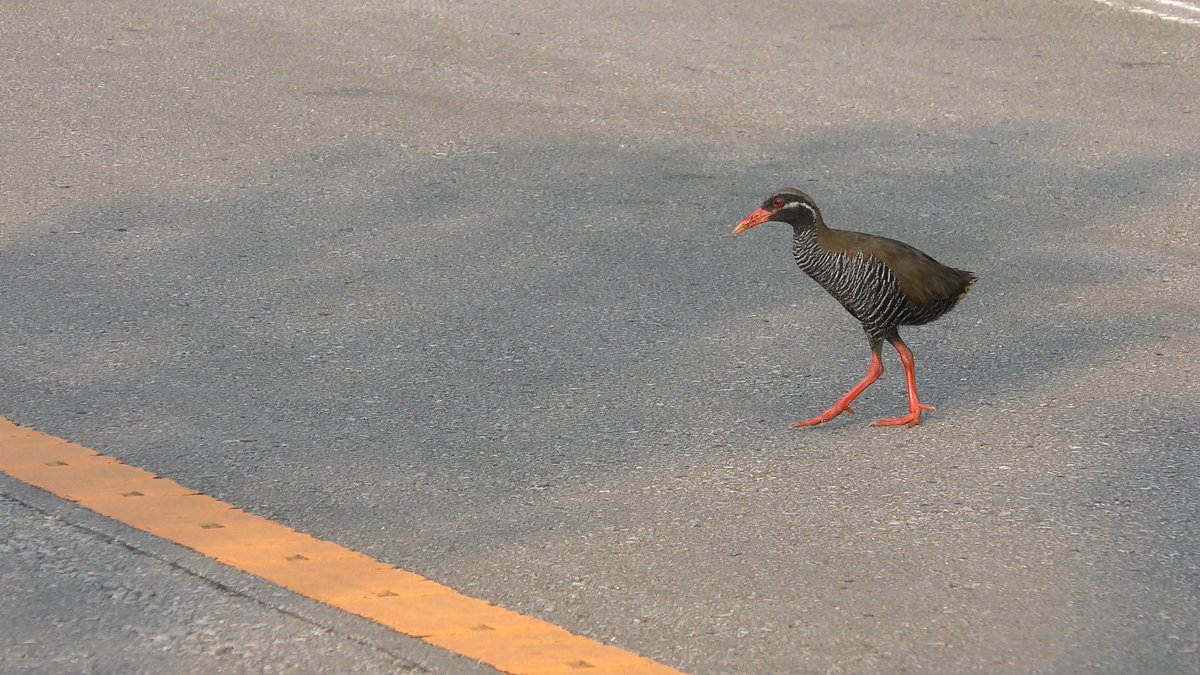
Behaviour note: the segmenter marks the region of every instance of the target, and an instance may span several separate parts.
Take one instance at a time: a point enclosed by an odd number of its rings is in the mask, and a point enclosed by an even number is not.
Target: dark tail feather
[[[955,271],[958,276],[959,280],[962,285],[962,289],[956,298],[960,299],[968,293],[974,283],[978,278],[974,273],[956,269]]]

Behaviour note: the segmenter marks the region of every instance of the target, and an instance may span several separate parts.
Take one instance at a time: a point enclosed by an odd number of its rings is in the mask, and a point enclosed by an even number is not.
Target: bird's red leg
[[[898,353],[905,369],[910,412],[907,416],[880,420],[874,423],[873,426],[915,426],[920,423],[922,411],[934,411],[933,407],[922,404],[918,398],[915,373],[915,360],[911,351],[903,341],[898,337],[890,340]]]
[[[792,428],[800,428],[818,425],[832,420],[844,412],[854,414],[854,410],[849,405],[883,374],[883,368],[881,356],[879,349],[873,347],[871,364],[865,377],[858,385],[832,407],[824,413],[819,416],[809,420],[795,423]]]

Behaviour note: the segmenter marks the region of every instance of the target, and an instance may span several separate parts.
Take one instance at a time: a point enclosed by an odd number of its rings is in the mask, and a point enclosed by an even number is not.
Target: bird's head
[[[734,236],[768,221],[786,222],[796,226],[811,226],[821,222],[820,213],[814,201],[806,193],[794,188],[785,188],[764,201],[761,207],[744,219],[733,231]]]

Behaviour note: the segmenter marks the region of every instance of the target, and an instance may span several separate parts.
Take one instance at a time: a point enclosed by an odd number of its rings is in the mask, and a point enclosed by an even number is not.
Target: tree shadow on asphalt
[[[1164,194],[1198,158],[1179,155],[1071,167],[1052,159],[1053,131],[999,128],[935,138],[879,129],[839,132],[750,161],[703,148],[502,145],[472,148],[407,164],[380,147],[332,148],[279,168],[268,184],[209,199],[122,201],[71,214],[53,227],[54,233],[6,249],[6,413],[320,536],[361,533],[341,540],[371,553],[380,523],[413,545],[390,560],[418,567],[451,549],[462,555],[547,532],[562,515],[550,506],[530,514],[520,509],[548,487],[589,485],[678,456],[717,449],[822,442],[787,429],[790,422],[822,409],[858,378],[866,362],[866,345],[854,320],[794,268],[782,226],[732,240],[729,229],[775,187],[794,183],[814,194],[831,225],[901,238],[981,278],[959,310],[934,325],[905,332],[917,355],[924,392],[940,408],[936,423],[952,425],[956,412],[989,407],[997,397],[1019,402],[1026,392],[1114,351],[1195,327],[1188,317],[1157,315],[1154,307],[1127,307],[1108,316],[1073,312],[1069,299],[1153,276],[1143,261],[1120,255],[1121,242],[1101,250],[1072,246],[1072,239]],[[889,357],[889,375],[863,404],[887,417],[904,406],[895,360]],[[841,423],[816,434],[869,433]],[[304,516],[320,510],[325,532]]]

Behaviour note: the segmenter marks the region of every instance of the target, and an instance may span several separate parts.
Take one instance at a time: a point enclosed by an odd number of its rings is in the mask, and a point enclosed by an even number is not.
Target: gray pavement
[[[0,582],[4,589],[0,621],[4,638],[0,642],[0,664],[5,672],[180,673],[226,672],[421,673],[433,672],[482,673],[494,671],[344,613],[305,599],[135,530],[127,528],[0,474],[0,527],[6,534],[0,545]]]
[[[86,445],[249,510],[582,634],[696,673],[849,671],[1196,672],[1200,642],[1200,384],[1200,162],[1200,29],[1091,3],[591,3],[213,2],[1,4],[0,217],[0,415]],[[87,515],[6,479],[0,483],[5,586],[0,614],[0,633],[35,641],[29,649],[5,645],[4,661],[37,670],[120,670],[138,652],[157,670],[194,668],[197,645],[221,643],[234,656],[205,667],[356,672],[412,667],[455,673],[463,663],[285,594],[263,591],[248,601],[210,576],[236,574],[112,524],[71,525]],[[845,421],[802,432],[788,426],[823,410],[863,375],[869,356],[858,326],[790,262],[788,232],[767,225],[734,241],[727,232],[777,186],[812,193],[831,225],[900,238],[981,279],[951,316],[903,334],[916,353],[922,398],[939,409],[912,431],[867,428],[905,407],[898,360]],[[137,623],[104,589],[120,581],[125,590],[179,588],[180,603],[140,600]],[[125,642],[125,652],[80,648],[89,634]],[[288,602],[328,615],[307,621]]]

